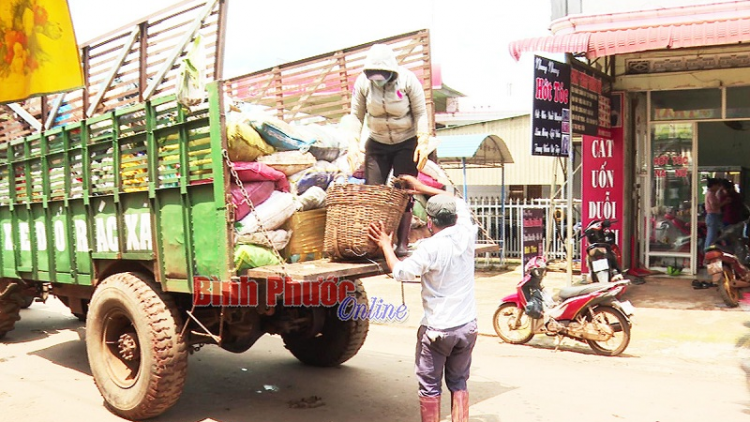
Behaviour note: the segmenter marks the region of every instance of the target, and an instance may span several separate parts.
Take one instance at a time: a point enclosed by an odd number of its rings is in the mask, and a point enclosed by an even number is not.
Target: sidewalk
[[[671,349],[684,344],[690,344],[705,351],[692,353],[708,353],[712,348],[714,353],[735,353],[739,343],[748,341],[750,337],[750,305],[744,304],[737,308],[729,308],[724,305],[716,288],[697,290],[692,288],[692,278],[659,276],[645,278],[645,285],[630,285],[623,298],[631,301],[636,310],[632,335],[632,345],[641,348],[656,348]],[[492,322],[493,315],[503,297],[515,291],[516,284],[522,277],[520,269],[501,273],[477,272],[475,288],[478,310],[478,323],[480,335],[496,337]],[[385,275],[363,279],[370,301],[375,297],[395,306],[402,304],[401,285]],[[401,325],[418,328],[422,315],[420,284],[404,284],[405,303],[409,311],[409,316]],[[556,290],[568,284],[566,273],[548,272],[543,284],[548,289]],[[581,276],[574,276],[574,283]]]

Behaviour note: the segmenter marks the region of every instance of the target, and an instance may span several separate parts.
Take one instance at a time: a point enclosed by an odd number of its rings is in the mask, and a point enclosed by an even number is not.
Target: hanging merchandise
[[[201,35],[197,35],[193,41],[189,50],[182,60],[179,73],[177,80],[177,102],[192,111],[192,108],[202,103],[206,97],[206,57]]]

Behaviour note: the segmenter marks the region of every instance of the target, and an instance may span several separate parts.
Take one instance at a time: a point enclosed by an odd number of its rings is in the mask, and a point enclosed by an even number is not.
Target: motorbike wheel
[[[740,289],[732,287],[732,283],[735,277],[733,272],[729,267],[724,267],[722,279],[719,284],[719,292],[722,299],[728,307],[737,307],[741,298]]]
[[[524,344],[531,340],[534,335],[532,328],[532,319],[520,308],[514,303],[504,303],[499,306],[493,317],[493,326],[498,336],[505,342],[511,344]]]
[[[619,310],[610,306],[600,306],[593,310],[593,314],[592,323],[599,325],[605,325],[604,329],[611,329],[613,333],[612,337],[606,341],[587,340],[588,345],[598,354],[605,356],[616,356],[622,353],[628,346],[630,339],[630,333],[631,327],[627,317]]]

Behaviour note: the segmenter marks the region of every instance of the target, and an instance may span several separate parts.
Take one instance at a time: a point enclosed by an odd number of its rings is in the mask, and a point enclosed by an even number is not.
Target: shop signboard
[[[623,221],[624,185],[624,143],[621,130],[617,130],[612,138],[583,135],[582,140],[582,227],[584,228],[593,220],[617,220],[610,229],[615,235],[616,242],[620,245]],[[585,265],[585,259],[581,259],[581,273],[588,273]],[[581,251],[585,251],[586,242],[584,237],[581,246]]]
[[[532,117],[532,139],[531,154],[536,156],[569,157],[570,139],[570,65],[547,59],[539,56],[535,56],[534,63],[534,95]]]
[[[611,109],[608,84],[597,74],[587,68],[582,64],[574,62],[571,66],[570,95],[570,104],[573,133],[577,135],[586,135],[606,137],[611,137]]]
[[[543,222],[544,214],[544,210],[535,208],[524,208],[522,215],[522,229],[523,241],[522,264],[524,268],[528,262],[532,258],[541,254],[544,249],[544,226]]]

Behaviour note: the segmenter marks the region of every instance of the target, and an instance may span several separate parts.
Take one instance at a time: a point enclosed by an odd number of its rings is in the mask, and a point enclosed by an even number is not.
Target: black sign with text
[[[528,208],[524,208],[522,216],[522,231],[523,241],[522,264],[524,268],[530,259],[543,254],[544,238],[544,226],[543,222],[544,214],[544,209]]]
[[[534,95],[532,117],[532,143],[531,154],[541,156],[565,157],[569,156],[570,140],[570,77],[571,73],[569,64],[561,63],[541,57],[535,55],[534,64]]]
[[[603,81],[601,77],[581,64],[573,64],[571,74],[570,104],[573,133],[577,135],[585,135],[611,137],[611,109],[609,93],[609,84]]]

